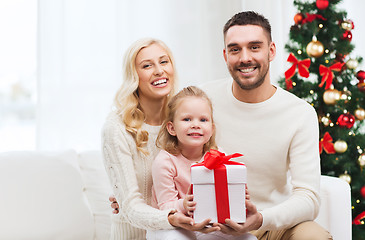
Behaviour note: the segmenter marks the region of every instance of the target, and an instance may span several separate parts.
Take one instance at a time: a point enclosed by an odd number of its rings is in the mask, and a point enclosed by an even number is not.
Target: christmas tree
[[[294,23],[290,29],[289,42],[284,46],[289,55],[287,60],[289,68],[279,82],[282,87],[310,103],[316,110],[319,117],[320,135],[321,170],[323,175],[335,176],[345,180],[350,184],[351,188],[353,227],[353,240],[365,239],[365,133],[364,129],[365,115],[365,71],[358,69],[363,59],[352,52],[355,48],[351,42],[352,34],[355,24],[347,16],[347,12],[338,9],[338,4],[342,0],[322,0],[302,1],[294,0],[294,5],[298,11],[294,18]]]

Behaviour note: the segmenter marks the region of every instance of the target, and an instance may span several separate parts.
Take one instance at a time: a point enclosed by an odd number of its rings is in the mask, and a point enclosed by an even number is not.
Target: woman
[[[158,152],[155,143],[160,127],[165,117],[165,110],[168,100],[175,92],[177,84],[175,65],[171,52],[165,44],[159,40],[153,39],[141,39],[130,46],[125,55],[124,62],[124,80],[114,99],[115,110],[110,113],[104,125],[102,133],[102,146],[105,167],[113,188],[114,193],[120,207],[119,214],[113,214],[111,234],[111,239],[145,239],[146,230],[171,229],[178,227],[194,231],[209,232],[219,230],[218,227],[205,228],[210,219],[196,225],[191,218],[187,217],[173,209],[159,210],[150,206],[152,187],[151,167],[153,159]]]

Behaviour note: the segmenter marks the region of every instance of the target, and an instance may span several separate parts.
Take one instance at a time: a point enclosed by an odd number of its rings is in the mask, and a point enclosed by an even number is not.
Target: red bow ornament
[[[357,216],[355,218],[352,223],[354,225],[362,225],[364,224],[365,216],[365,211],[364,211]]]
[[[302,20],[302,24],[309,23],[307,22],[312,22],[317,19],[323,20],[325,20],[323,21],[328,20],[321,15],[319,14],[312,14],[306,13],[307,17],[306,18]]]
[[[334,147],[333,140],[329,133],[327,131],[324,135],[324,137],[320,140],[319,144],[319,148],[320,154],[322,153],[323,149],[324,149],[327,154],[332,154],[336,153]]]
[[[290,53],[288,57],[287,61],[293,63],[293,64],[285,73],[285,79],[289,79],[293,77],[295,73],[296,67],[298,67],[298,72],[300,76],[307,78],[309,77],[309,72],[308,68],[310,67],[311,61],[309,58],[305,59],[301,61],[298,61],[296,57],[295,57],[293,53]]]
[[[319,70],[320,75],[322,76],[322,80],[320,84],[319,83],[319,87],[321,87],[326,83],[325,89],[329,89],[332,83],[334,77],[334,73],[331,71],[341,71],[342,68],[345,63],[338,62],[329,67],[323,66],[325,65],[320,65]]]

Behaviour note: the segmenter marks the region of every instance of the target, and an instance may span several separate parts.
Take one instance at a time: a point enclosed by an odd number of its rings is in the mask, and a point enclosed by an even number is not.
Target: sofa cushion
[[[92,214],[88,202],[84,193],[84,188],[77,160],[77,156],[76,151],[51,152],[26,152],[28,151],[16,152],[0,153],[0,187],[1,191],[0,218],[0,239],[15,240],[20,240],[24,239],[29,240],[55,240],[59,239],[66,240],[86,240],[94,238],[94,224]]]
[[[102,155],[100,151],[85,151],[80,153],[78,158],[79,164],[81,170],[85,188],[85,193],[88,198],[90,205],[92,211],[94,215],[95,227],[95,239],[100,240],[104,240],[109,239],[110,235],[111,225],[111,220],[112,208],[110,207],[110,203],[108,199],[112,192],[109,180],[107,175],[105,169],[102,159]]]

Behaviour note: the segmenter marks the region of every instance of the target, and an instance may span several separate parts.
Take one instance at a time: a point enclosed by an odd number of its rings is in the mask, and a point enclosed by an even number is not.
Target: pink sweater
[[[190,178],[190,166],[195,162],[189,160],[180,154],[176,156],[169,153],[164,150],[161,150],[156,157],[152,165],[152,176],[153,180],[152,197],[152,206],[161,209],[161,210],[174,208],[181,212],[186,213],[186,212],[183,206],[183,201],[188,190],[191,181]],[[203,158],[199,161],[203,161]]]

